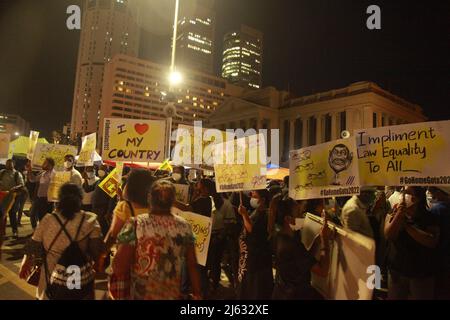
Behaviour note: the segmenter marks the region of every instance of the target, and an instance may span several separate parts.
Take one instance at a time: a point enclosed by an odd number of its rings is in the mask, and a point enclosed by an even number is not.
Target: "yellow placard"
[[[195,250],[197,259],[197,263],[203,266],[206,266],[207,259],[210,241],[211,236],[212,224],[212,219],[195,213],[182,211],[175,208],[171,210],[175,214],[185,219],[191,226],[195,239]]]
[[[357,157],[359,162],[361,185],[374,186],[387,186],[420,185],[424,186],[437,185],[450,185],[450,168],[449,164],[450,150],[450,121],[441,121],[439,122],[428,122],[370,129],[358,130],[354,133],[357,146]]]
[[[176,193],[176,200],[180,202],[185,204],[189,202],[189,185],[185,184],[174,184],[175,189]]]
[[[354,139],[343,139],[296,150],[290,152],[290,168],[289,193],[290,197],[296,200],[348,196],[359,194],[360,190],[358,163],[356,156],[356,147]]]
[[[94,161],[96,146],[97,141],[96,136],[96,132],[91,134],[83,137],[82,140],[82,146],[77,163],[77,164],[85,166],[92,166],[94,165]]]
[[[44,162],[46,158],[52,158],[55,162],[55,170],[64,170],[64,157],[67,155],[71,155],[75,157],[77,153],[77,148],[74,146],[54,144],[47,144],[37,143],[33,157],[32,163],[33,167],[41,167]]]
[[[58,195],[60,187],[71,180],[71,172],[65,171],[55,171],[53,175],[48,189],[47,196],[49,202],[58,202]]]
[[[266,188],[266,175],[267,171],[266,166],[266,149],[264,136],[260,134],[255,136],[246,137],[215,145],[214,162],[214,168],[216,179],[216,184],[217,192],[225,192],[251,190],[257,190]]]
[[[117,168],[116,168],[112,171],[111,171],[109,175],[99,184],[99,188],[103,190],[106,194],[112,198],[114,198],[117,194],[118,189],[117,188],[119,187],[118,172]]]
[[[9,152],[10,136],[9,134],[1,133],[0,134],[0,159],[11,158]]]
[[[166,122],[161,120],[139,120],[113,118],[109,119],[105,119],[104,126],[103,149],[102,155],[103,159],[118,162],[162,162],[166,157]]]
[[[29,140],[29,144],[27,152],[27,159],[32,161],[36,146],[38,142],[39,135],[40,133],[36,131],[31,131],[30,133]]]

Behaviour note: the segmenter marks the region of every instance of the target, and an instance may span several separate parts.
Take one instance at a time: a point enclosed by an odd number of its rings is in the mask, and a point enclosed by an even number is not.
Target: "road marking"
[[[29,295],[30,297],[35,298],[36,294],[36,289],[35,287],[28,284],[23,280],[20,279],[17,274],[11,271],[7,268],[0,264],[0,274],[9,282],[10,282],[17,287]]]

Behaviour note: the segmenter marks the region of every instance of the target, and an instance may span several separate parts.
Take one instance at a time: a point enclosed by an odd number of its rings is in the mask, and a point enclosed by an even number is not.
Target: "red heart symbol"
[[[136,124],[135,127],[135,131],[140,135],[142,135],[146,133],[149,129],[149,125],[147,124]]]

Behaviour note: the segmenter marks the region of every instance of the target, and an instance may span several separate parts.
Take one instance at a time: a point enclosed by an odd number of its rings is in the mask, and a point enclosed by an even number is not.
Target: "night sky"
[[[294,95],[299,96],[346,86],[354,82],[367,80],[374,81],[387,90],[423,107],[427,116],[433,120],[450,119],[450,16],[450,1],[414,1],[392,0],[387,1],[343,0],[216,0],[217,17],[216,38],[216,70],[219,74],[221,57],[221,41],[225,32],[243,23],[261,30],[265,36],[263,79],[264,85],[271,85],[281,89],[289,89]],[[36,129],[48,134],[53,130],[62,130],[63,124],[70,121],[79,37],[79,31],[70,31],[65,28],[66,8],[71,4],[79,4],[80,0],[0,0],[0,111],[21,114]],[[148,0],[148,7],[142,28],[140,58],[162,63],[168,62],[172,14],[169,0]],[[366,8],[371,4],[380,5],[382,12],[382,30],[371,31],[366,28]]]

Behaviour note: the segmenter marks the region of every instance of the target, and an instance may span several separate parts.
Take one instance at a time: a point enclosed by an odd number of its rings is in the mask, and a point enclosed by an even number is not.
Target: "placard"
[[[10,158],[9,155],[10,134],[2,133],[0,133],[0,159],[3,159]]]
[[[67,155],[71,155],[75,157],[77,153],[77,148],[74,146],[54,144],[47,144],[37,143],[34,154],[32,162],[33,167],[42,167],[43,164],[46,158],[52,158],[55,162],[55,170],[59,171],[64,169],[64,157]]]
[[[30,131],[29,142],[29,144],[27,152],[27,158],[28,160],[32,160],[36,148],[37,142],[38,144],[39,135],[40,133],[36,131]]]
[[[120,180],[118,178],[120,173],[117,168],[114,168],[104,180],[99,184],[99,188],[105,192],[109,197],[114,198],[117,194],[119,183]]]
[[[71,178],[71,172],[69,171],[55,171],[53,175],[52,176],[49,186],[47,194],[48,201],[51,202],[59,202],[58,198],[59,190],[63,184],[70,182]]]
[[[79,157],[77,161],[77,164],[83,166],[93,166],[94,164],[94,160],[96,151],[96,145],[97,141],[96,136],[96,132],[91,134],[83,137],[82,140],[82,147],[80,151]]]
[[[176,193],[176,200],[184,204],[188,203],[189,201],[189,187],[191,186],[184,184],[174,184],[175,189]]]

